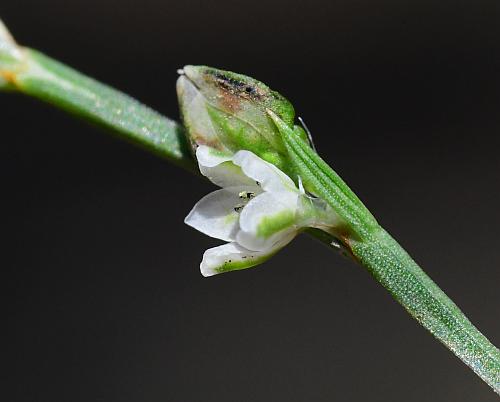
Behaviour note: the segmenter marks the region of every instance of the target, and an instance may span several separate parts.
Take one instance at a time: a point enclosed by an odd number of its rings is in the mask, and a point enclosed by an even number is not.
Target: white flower
[[[218,151],[206,146],[198,146],[196,155],[201,173],[222,188],[207,195],[199,201],[185,219],[185,223],[209,236],[223,240],[229,243],[205,251],[200,267],[204,276],[251,267],[265,261],[287,244],[305,227],[317,227],[326,229],[338,224],[338,219],[332,210],[322,201],[308,196],[302,188],[298,189],[292,179],[277,168],[249,151],[243,150],[231,155]]]

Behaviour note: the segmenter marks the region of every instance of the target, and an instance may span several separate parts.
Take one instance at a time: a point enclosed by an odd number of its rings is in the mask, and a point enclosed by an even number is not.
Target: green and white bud
[[[279,132],[266,110],[270,110],[293,129],[295,115],[294,108],[288,100],[262,83],[247,76],[204,66],[193,66],[189,65],[178,71],[181,74],[177,82],[177,91],[182,118],[194,151],[199,145],[206,145],[216,150],[232,153],[242,150],[250,151],[284,171],[288,171],[288,162],[287,151]],[[297,132],[305,138],[304,131],[296,128]]]

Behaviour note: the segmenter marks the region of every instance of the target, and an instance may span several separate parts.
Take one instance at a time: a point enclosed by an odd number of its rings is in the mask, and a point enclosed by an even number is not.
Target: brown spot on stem
[[[15,73],[11,71],[3,70],[5,71],[0,71],[0,76],[7,82],[12,85],[16,86],[17,78],[16,73]]]
[[[345,231],[343,231],[338,234],[338,238],[341,242],[343,246],[343,251],[348,255],[354,259],[357,260],[357,258],[353,252],[351,243],[352,239],[350,235],[350,234]]]

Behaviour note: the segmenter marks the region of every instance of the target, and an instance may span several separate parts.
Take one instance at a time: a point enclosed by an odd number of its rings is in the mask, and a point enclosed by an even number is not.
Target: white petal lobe
[[[277,250],[268,253],[256,252],[248,250],[236,243],[228,243],[221,246],[211,248],[205,251],[200,267],[202,275],[206,277],[225,272],[244,269],[260,264],[272,256]]]
[[[186,224],[211,237],[217,238],[226,241],[233,241],[239,228],[239,213],[234,209],[240,201],[238,193],[244,189],[240,187],[235,188],[221,189],[213,192],[202,198],[194,207],[185,219]]]
[[[255,181],[245,175],[240,167],[231,162],[232,156],[212,149],[212,148],[205,146],[199,146],[196,151],[196,155],[201,173],[214,183],[220,187],[241,186],[245,185],[253,188],[257,188]]]
[[[232,154],[216,151],[212,148],[204,145],[200,145],[196,150],[196,157],[198,162],[200,166],[209,167],[213,167],[225,162],[232,160]]]
[[[241,230],[238,233],[236,240],[245,247],[254,250],[267,250],[273,247],[276,242],[287,234],[290,230],[295,231],[296,229],[295,224],[297,217],[298,194],[291,192],[279,192],[277,193],[264,193],[251,200],[241,213],[239,225]]]
[[[266,191],[272,192],[277,191],[297,191],[294,182],[285,174],[275,166],[263,160],[251,152],[243,150],[236,153],[233,158],[233,163],[241,167],[243,173],[257,182]]]

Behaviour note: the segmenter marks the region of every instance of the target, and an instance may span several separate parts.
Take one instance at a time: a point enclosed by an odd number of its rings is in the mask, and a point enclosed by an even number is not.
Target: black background
[[[1,164],[4,292],[3,363],[8,373],[2,401],[148,401],[493,401],[498,399],[488,387],[405,313],[378,283],[361,268],[306,237],[300,237],[265,265],[252,270],[203,279],[198,267],[204,249],[220,243],[183,225],[183,218],[198,199],[213,189],[212,185],[43,104],[22,96],[0,95]],[[290,98],[313,132],[318,150],[356,191],[382,223],[493,342],[500,345],[499,296],[499,213],[500,5],[498,1],[351,0],[337,1],[235,1],[1,0],[0,15],[19,40],[132,95],[171,117],[178,118],[175,90],[176,69],[186,64],[206,64],[255,76]]]

